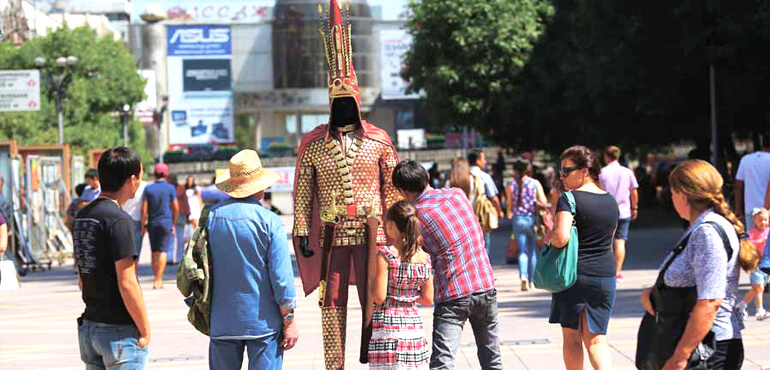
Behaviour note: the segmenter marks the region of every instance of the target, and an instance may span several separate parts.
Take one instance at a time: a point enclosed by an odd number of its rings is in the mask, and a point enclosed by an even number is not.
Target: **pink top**
[[[767,239],[770,228],[761,231],[755,228],[751,228],[749,231],[749,241],[753,243],[756,247],[761,257],[762,256],[765,248],[765,240]]]

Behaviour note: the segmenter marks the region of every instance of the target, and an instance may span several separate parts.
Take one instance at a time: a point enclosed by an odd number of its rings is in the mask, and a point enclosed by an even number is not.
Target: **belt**
[[[321,207],[320,212],[320,217],[323,222],[332,223],[339,223],[346,220],[353,220],[359,217],[367,217],[379,214],[379,199],[376,195],[372,200],[370,204],[355,204],[340,206],[337,203],[338,193],[332,193],[332,205],[325,207]]]

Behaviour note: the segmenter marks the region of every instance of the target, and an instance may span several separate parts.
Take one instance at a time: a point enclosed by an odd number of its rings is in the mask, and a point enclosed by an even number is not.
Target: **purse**
[[[476,195],[473,207],[474,212],[478,219],[483,232],[485,234],[490,232],[499,228],[499,223],[497,211],[495,207],[486,195],[484,188],[484,184],[482,179],[476,176],[475,181],[475,185]]]
[[[543,247],[538,253],[538,260],[535,269],[533,281],[536,288],[546,290],[552,293],[557,293],[565,290],[571,287],[577,281],[578,245],[578,231],[576,225],[576,207],[574,195],[570,192],[564,193],[569,201],[570,211],[573,216],[573,220],[568,245],[562,248],[554,248],[549,244]]]
[[[15,265],[12,260],[6,260],[4,253],[0,257],[0,291],[15,290],[20,288],[20,284],[19,279]]]
[[[664,280],[665,274],[672,263],[682,252],[687,245],[690,235],[688,234],[673,251],[672,256],[660,272],[652,291],[651,300],[655,312],[654,316],[646,313],[641,322],[637,337],[636,364],[637,369],[652,370],[661,369],[672,355],[686,328],[692,310],[697,302],[697,287],[677,288],[666,286]],[[714,353],[716,349],[716,338],[714,332],[710,331],[691,355],[686,369],[708,369],[708,360]],[[720,225],[712,221],[704,222],[713,226],[720,235],[729,258],[732,254],[732,249],[727,235]]]

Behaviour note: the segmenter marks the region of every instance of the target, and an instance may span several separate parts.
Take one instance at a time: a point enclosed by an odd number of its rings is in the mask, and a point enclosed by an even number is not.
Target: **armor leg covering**
[[[346,323],[347,309],[344,307],[322,307],[322,324],[325,364],[327,370],[333,370],[344,369],[345,358]]]

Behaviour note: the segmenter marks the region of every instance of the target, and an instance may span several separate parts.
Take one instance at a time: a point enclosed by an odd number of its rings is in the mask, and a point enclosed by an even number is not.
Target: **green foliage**
[[[72,68],[73,80],[69,86],[64,104],[65,143],[70,144],[74,154],[85,154],[89,149],[104,148],[122,144],[122,120],[118,113],[126,103],[133,107],[144,98],[144,81],[138,74],[134,59],[126,50],[122,42],[113,40],[112,36],[98,37],[95,31],[86,27],[73,29],[65,27],[50,32],[46,37],[33,39],[18,48],[10,42],[0,43],[0,70],[35,69],[34,58],[42,56],[48,61],[41,71],[41,90],[42,106],[39,112],[0,113],[0,137],[16,139],[22,145],[56,144],[58,135],[54,96],[45,81],[52,74],[56,75],[58,71],[54,64],[56,57],[75,55],[79,62]],[[141,123],[135,120],[129,126],[130,146],[137,149],[146,161],[151,158],[145,147],[145,136]]]
[[[765,52],[770,42],[770,0],[729,2],[714,0],[686,0],[674,3],[659,1],[566,0],[532,1],[506,0],[422,0],[411,4],[415,17],[408,25],[415,38],[412,51],[409,55],[407,77],[414,79],[414,89],[426,89],[432,123],[459,125],[467,123],[498,142],[527,149],[542,148],[557,151],[574,144],[602,147],[611,143],[630,149],[636,146],[656,146],[687,140],[697,142],[701,148],[707,147],[710,137],[709,65],[714,65],[716,73],[716,93],[721,142],[729,144],[723,150],[730,153],[730,133],[743,135],[767,129],[770,105],[770,53]]]
[[[469,125],[487,133],[493,132],[495,120],[506,100],[515,90],[514,80],[527,62],[535,44],[543,32],[545,21],[553,15],[553,9],[546,0],[423,0],[411,2],[410,7],[413,15],[407,25],[414,38],[411,51],[407,54],[405,76],[412,81],[411,87],[412,91],[425,90],[427,94],[427,106],[431,121],[438,127],[458,127]]]

